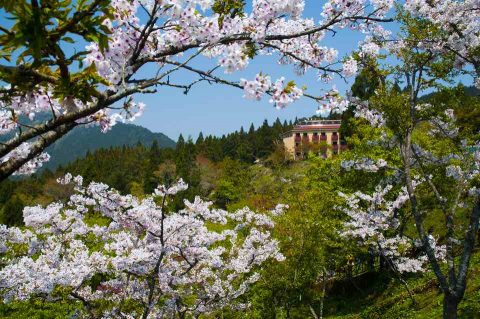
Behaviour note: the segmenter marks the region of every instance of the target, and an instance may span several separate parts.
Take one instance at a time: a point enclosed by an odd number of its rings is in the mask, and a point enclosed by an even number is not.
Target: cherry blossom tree
[[[77,126],[98,124],[104,132],[118,121],[131,121],[142,113],[145,105],[134,100],[139,94],[152,93],[163,87],[176,88],[188,93],[195,84],[203,82],[227,85],[245,90],[245,97],[259,99],[265,94],[272,96],[270,102],[281,108],[303,96],[319,102],[325,97],[311,95],[291,81],[283,79],[274,80],[260,73],[254,81],[231,81],[222,77],[220,70],[229,73],[245,69],[255,56],[273,54],[281,64],[292,64],[300,74],[315,69],[321,79],[329,80],[335,75],[340,77],[353,75],[356,68],[354,60],[349,59],[343,67],[337,50],[321,44],[325,38],[341,29],[348,28],[372,35],[385,33],[379,23],[392,20],[385,17],[394,1],[362,0],[325,0],[317,18],[303,18],[304,0],[253,0],[246,5],[242,0],[117,0],[113,1],[97,0],[66,2],[33,0],[16,2],[1,1],[6,15],[14,18],[12,27],[0,27],[1,52],[0,78],[5,84],[0,93],[0,132],[4,137],[0,146],[0,180],[15,174],[31,173],[49,158],[43,150]],[[200,56],[216,61],[211,68],[197,68],[193,64]],[[174,76],[180,72],[193,74],[197,79],[187,83]],[[49,119],[39,122],[34,119],[40,113],[49,115]],[[84,49],[78,46],[83,40],[88,42]]]
[[[56,202],[44,207],[37,206],[24,208],[25,229],[1,227],[1,240],[0,245],[4,267],[0,271],[0,291],[5,302],[41,298],[52,301],[63,299],[79,301],[84,306],[79,308],[88,318],[125,318],[194,317],[226,307],[241,308],[248,306],[237,299],[260,277],[254,270],[271,258],[280,261],[284,258],[279,250],[277,241],[271,238],[270,230],[273,226],[272,216],[280,214],[285,207],[280,205],[269,215],[256,213],[246,208],[231,212],[210,208],[211,203],[197,198],[192,202],[185,201],[185,208],[177,212],[170,212],[167,207],[172,196],[188,187],[182,180],[169,187],[159,186],[152,195],[142,199],[129,195],[124,196],[104,184],[93,182],[84,187],[81,176],[73,177],[69,173],[58,182],[75,189],[67,203]]]
[[[399,19],[402,23],[402,32],[385,38],[373,37],[368,40],[375,49],[365,56],[365,45],[356,57],[360,66],[372,69],[379,79],[376,90],[366,102],[352,97],[345,101],[354,105],[356,116],[367,120],[376,132],[367,143],[370,150],[343,163],[345,170],[359,170],[382,176],[376,189],[371,195],[360,192],[345,196],[346,204],[344,211],[351,217],[346,234],[359,238],[367,244],[375,243],[383,254],[389,256],[399,271],[418,271],[427,262],[435,274],[444,295],[443,318],[457,318],[457,308],[465,293],[469,266],[479,228],[480,210],[479,176],[480,172],[480,144],[477,133],[469,134],[462,131],[455,114],[463,108],[479,108],[478,102],[468,105],[458,105],[454,98],[450,100],[430,98],[427,102],[421,95],[433,90],[449,92],[445,85],[456,81],[459,75],[469,74],[478,79],[478,1],[406,1],[404,8],[399,11]],[[444,219],[442,229],[431,231],[427,229],[428,220],[439,215]],[[391,65],[383,63],[377,54],[382,49],[397,60]],[[418,244],[424,254],[420,256],[411,253]],[[379,157],[381,153],[390,155],[390,160]],[[415,227],[410,232],[405,232],[409,224]],[[440,244],[436,240],[440,235],[445,238]],[[409,253],[417,259],[406,258]],[[446,262],[446,271],[441,265]]]
[[[389,258],[398,272],[414,272],[422,270],[427,263],[436,275],[441,289],[445,295],[444,308],[444,318],[456,318],[458,305],[462,299],[466,289],[469,264],[476,242],[479,228],[480,208],[480,197],[478,181],[480,173],[480,141],[459,135],[452,109],[447,109],[443,116],[434,108],[441,108],[441,102],[436,105],[418,103],[411,108],[407,107],[409,99],[407,93],[402,93],[401,103],[402,113],[399,108],[387,110],[392,106],[387,100],[392,98],[393,93],[389,90],[379,104],[370,103],[369,108],[381,115],[384,123],[379,129],[386,134],[380,134],[369,142],[373,156],[380,149],[384,152],[399,155],[396,159],[390,161],[360,158],[344,161],[345,170],[359,170],[382,177],[375,191],[371,193],[356,192],[350,195],[344,195],[347,205],[342,209],[350,217],[345,234],[358,238],[365,244],[376,247],[379,253]],[[432,223],[432,218],[444,217],[444,226],[432,232],[425,226]],[[410,225],[415,226],[415,231],[404,232]],[[441,243],[436,242],[440,235],[444,238]],[[421,247],[423,254],[414,253]],[[447,271],[442,268],[442,263],[446,263]],[[377,109],[384,109],[381,113]]]
[[[409,14],[429,22],[430,33],[422,40],[422,47],[428,48],[429,51],[435,54],[442,55],[454,54],[455,58],[455,67],[475,76],[477,87],[479,83],[480,67],[480,59],[478,53],[480,45],[479,39],[480,27],[479,15],[480,5],[476,0],[458,1],[452,0],[440,1],[410,0],[405,2],[405,9]]]

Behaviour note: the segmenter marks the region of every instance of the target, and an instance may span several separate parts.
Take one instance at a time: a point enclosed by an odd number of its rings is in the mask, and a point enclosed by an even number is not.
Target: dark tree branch
[[[63,136],[76,126],[76,123],[70,123],[68,124],[61,125],[49,132],[40,136],[37,141],[33,143],[30,149],[30,153],[26,157],[22,158],[12,158],[0,164],[0,181],[5,179],[11,175],[29,161],[41,154],[44,149]]]

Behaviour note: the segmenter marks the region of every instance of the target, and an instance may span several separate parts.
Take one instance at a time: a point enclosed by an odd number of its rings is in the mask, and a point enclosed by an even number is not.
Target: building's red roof
[[[296,131],[315,130],[324,130],[339,129],[341,125],[339,124],[322,124],[318,125],[303,125],[295,126],[292,131]]]
[[[339,120],[324,120],[320,121],[308,121],[298,125],[295,125],[292,130],[288,131],[281,135],[285,138],[289,136],[294,133],[302,132],[315,131],[332,131],[339,130],[341,126],[341,121]]]

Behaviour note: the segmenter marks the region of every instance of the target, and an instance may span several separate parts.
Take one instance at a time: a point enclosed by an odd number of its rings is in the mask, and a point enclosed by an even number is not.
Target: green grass
[[[74,314],[76,308],[80,308],[81,306],[74,302],[62,302],[64,301],[54,302],[31,301],[29,302],[14,302],[7,304],[0,303],[0,318],[9,319],[63,319],[68,318]]]
[[[442,302],[443,298],[434,275],[430,272],[418,275],[411,275],[405,278],[417,304],[412,302],[405,288],[398,280],[380,275],[369,275],[358,283],[359,289],[354,288],[351,283],[345,282],[336,287],[337,293],[333,290],[327,298],[325,304],[326,318],[333,319],[402,319],[442,318]],[[459,318],[480,318],[480,253],[477,252],[472,258],[467,289],[464,300],[459,306]]]

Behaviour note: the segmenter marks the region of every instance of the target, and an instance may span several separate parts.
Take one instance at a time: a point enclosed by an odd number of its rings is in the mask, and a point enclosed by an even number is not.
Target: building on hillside
[[[325,158],[335,155],[346,149],[346,145],[344,141],[342,141],[339,132],[341,124],[341,120],[309,120],[311,121],[306,121],[294,126],[294,127],[291,131],[284,133],[282,137],[286,152],[290,158],[297,160],[305,158],[308,153],[317,154]]]

